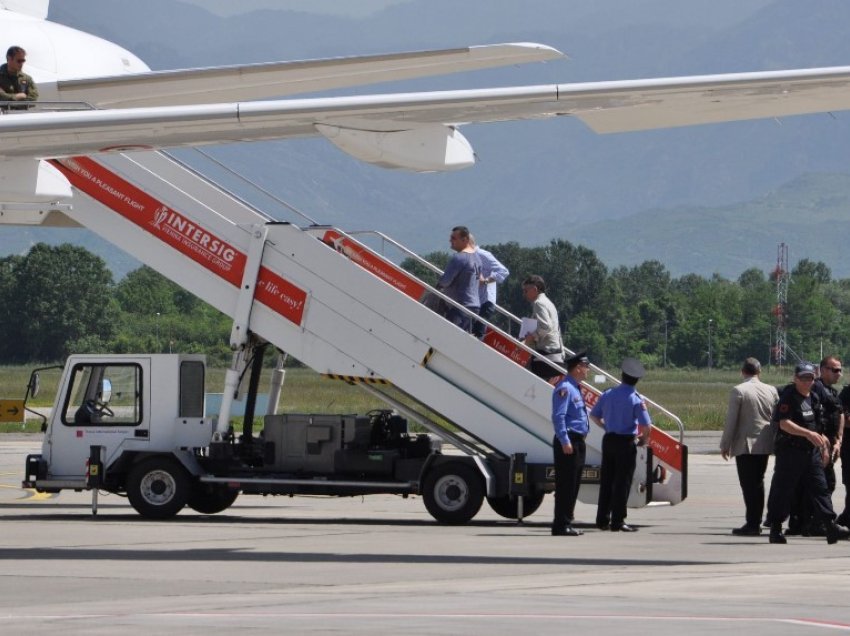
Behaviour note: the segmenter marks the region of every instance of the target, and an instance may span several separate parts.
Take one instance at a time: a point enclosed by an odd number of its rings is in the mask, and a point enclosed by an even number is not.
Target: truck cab
[[[203,355],[154,354],[150,355],[73,355],[67,360],[53,408],[47,420],[41,455],[27,460],[36,467],[34,487],[44,490],[68,488],[81,489],[86,487],[87,470],[92,446],[101,447],[105,466],[124,466],[123,473],[141,459],[157,453],[190,454],[192,449],[209,445],[213,423],[204,413],[206,364]],[[121,476],[113,473],[116,480]]]

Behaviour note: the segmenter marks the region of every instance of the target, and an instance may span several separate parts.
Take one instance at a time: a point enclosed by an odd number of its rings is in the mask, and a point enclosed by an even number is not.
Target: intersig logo
[[[205,230],[173,210],[163,205],[156,209],[150,222],[154,229],[178,241],[199,256],[225,270],[230,270],[233,262],[236,257],[236,252],[230,245],[211,235]]]

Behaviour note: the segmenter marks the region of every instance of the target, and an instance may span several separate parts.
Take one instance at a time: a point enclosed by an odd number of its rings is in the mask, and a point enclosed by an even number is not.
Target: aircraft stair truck
[[[28,457],[25,485],[44,491],[92,486],[126,494],[145,517],[169,517],[188,503],[201,512],[214,512],[230,505],[236,493],[350,495],[374,492],[421,494],[430,513],[441,522],[462,523],[475,516],[485,496],[496,511],[509,517],[532,512],[551,488],[551,387],[518,364],[531,352],[508,335],[493,328],[483,344],[423,306],[412,287],[428,288],[339,230],[278,223],[165,154],[148,152],[53,160],[76,190],[72,208],[51,213],[87,227],[233,318],[231,344],[256,371],[260,340],[288,353],[322,374],[361,384],[406,416],[459,446],[466,455],[445,454],[431,438],[407,433],[403,418],[382,412],[370,418],[267,415],[261,435],[253,435],[253,402],[241,437],[230,431],[230,404],[239,384],[239,364],[227,372],[224,402],[218,420],[206,418],[200,401],[204,363],[190,356],[73,357],[67,361],[60,390],[46,428],[42,454]],[[686,497],[687,448],[665,433],[656,430],[650,448],[644,449],[629,505],[680,501]],[[588,463],[598,465],[602,434],[593,427],[588,442]],[[423,417],[386,392],[391,389],[429,410]],[[590,482],[581,492],[582,500],[595,501],[595,486]],[[42,210],[29,219],[23,212],[11,218],[18,222],[39,222]],[[93,459],[97,481],[86,480],[86,463]],[[91,399],[89,420],[76,412]],[[460,431],[459,435],[433,421],[441,418]],[[515,494],[524,509],[514,509]]]

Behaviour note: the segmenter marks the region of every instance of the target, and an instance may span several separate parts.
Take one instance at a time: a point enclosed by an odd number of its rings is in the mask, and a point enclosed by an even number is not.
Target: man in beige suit
[[[761,532],[761,523],[765,500],[764,479],[769,456],[773,452],[776,429],[771,423],[773,410],[778,400],[777,388],[760,381],[761,364],[757,359],[750,357],[745,360],[741,372],[745,380],[731,390],[728,409],[720,445],[721,456],[727,461],[730,456],[735,457],[738,475],[746,509],[746,523],[742,527],[733,529],[731,533],[741,536],[758,536]]]

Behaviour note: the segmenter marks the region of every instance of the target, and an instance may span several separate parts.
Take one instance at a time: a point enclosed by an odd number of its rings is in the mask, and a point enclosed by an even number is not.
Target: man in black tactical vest
[[[778,430],[775,448],[775,466],[769,494],[767,519],[770,526],[769,543],[780,544],[788,543],[782,532],[782,524],[788,516],[793,493],[799,484],[803,487],[805,496],[812,501],[814,517],[824,525],[827,542],[834,545],[840,538],[847,538],[850,534],[847,528],[836,524],[823,466],[830,461],[832,449],[830,443],[824,432],[820,401],[811,389],[815,379],[815,367],[810,363],[802,362],[796,366],[793,383],[781,391],[774,418],[778,421]]]
[[[838,392],[834,387],[840,378],[843,370],[841,360],[835,356],[827,356],[822,359],[819,366],[819,374],[812,386],[812,393],[816,395],[819,401],[822,416],[823,432],[830,444],[830,453],[829,460],[824,467],[826,482],[830,495],[834,492],[836,484],[834,464],[838,457],[840,451],[844,425],[843,411]],[[798,491],[792,503],[791,518],[786,536],[794,533],[806,536],[825,536],[825,528],[814,517],[812,501],[802,493],[802,488],[798,487]],[[796,527],[792,531],[792,522]]]

